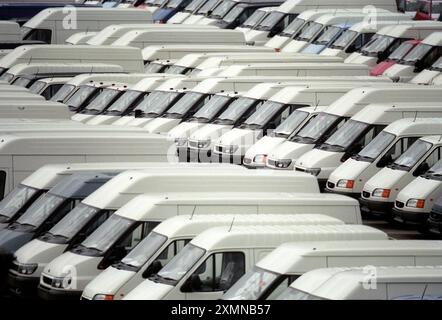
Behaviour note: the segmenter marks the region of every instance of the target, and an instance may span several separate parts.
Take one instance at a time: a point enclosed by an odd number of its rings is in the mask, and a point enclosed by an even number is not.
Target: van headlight
[[[409,199],[406,204],[407,207],[417,208],[419,209],[423,209],[425,205],[425,200],[423,199]]]
[[[224,146],[224,150],[222,150],[226,153],[233,154],[239,149],[239,146],[237,145],[226,145],[228,146]]]
[[[321,168],[308,168],[304,170],[306,171],[305,172],[310,174],[314,176],[318,176],[320,174],[321,170]]]
[[[187,145],[188,139],[186,138],[176,138],[175,140],[175,144],[179,147],[181,147]]]
[[[253,162],[263,164],[265,164],[267,157],[267,155],[261,154],[260,155],[256,155],[253,160]]]
[[[29,275],[33,274],[36,270],[38,266],[38,264],[22,264],[16,263],[17,265],[17,272],[21,274],[28,275]]]
[[[106,300],[106,301],[110,300],[114,300],[114,295],[102,294],[96,294],[93,298],[93,300]]]
[[[72,279],[69,277],[65,277],[63,278],[54,278],[52,281],[52,287],[59,288],[67,288],[71,285]]]
[[[353,189],[354,185],[354,180],[341,179],[337,182],[336,186],[339,188]]]
[[[198,140],[197,147],[200,149],[209,147],[211,143],[211,139],[207,139],[205,140]]]
[[[275,165],[276,168],[280,168],[284,169],[289,167],[291,165],[292,161],[291,159],[279,159],[281,160],[276,160],[274,165]]]
[[[390,197],[391,189],[377,188],[372,192],[372,196],[374,197],[383,198],[388,198]]]

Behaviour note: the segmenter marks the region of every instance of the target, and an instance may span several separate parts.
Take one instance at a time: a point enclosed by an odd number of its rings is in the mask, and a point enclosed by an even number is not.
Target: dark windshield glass
[[[167,8],[176,8],[185,0],[170,0],[167,5]]]
[[[442,160],[440,160],[434,164],[426,174],[425,177],[429,179],[442,181]]]
[[[52,101],[60,102],[64,101],[69,94],[75,89],[75,85],[65,84],[49,99]]]
[[[201,93],[194,92],[191,92],[187,93],[181,98],[168,110],[164,116],[169,117],[173,117],[175,118],[176,116],[180,117],[185,115],[190,110],[194,107],[196,103],[200,101],[205,95]]]
[[[13,83],[13,84],[17,86],[26,87],[31,83],[31,79],[26,77],[20,77],[16,79]]]
[[[4,199],[0,201],[0,215],[8,218],[12,218],[38,191],[37,189],[31,188],[24,185],[19,185],[8,194]]]
[[[163,245],[167,241],[167,237],[163,235],[159,234],[155,232],[150,232],[148,236],[141,241],[127,256],[123,258],[121,262],[126,265],[137,268],[138,269],[144,265]]]
[[[114,89],[106,88],[94,99],[87,105],[86,109],[90,111],[92,110],[100,112],[104,110],[121,92],[118,90]]]
[[[319,113],[314,119],[303,128],[294,136],[290,140],[294,142],[302,143],[307,144],[312,144],[316,143],[318,139],[322,137],[333,125],[335,123],[339,120],[338,116],[326,113]]]
[[[156,117],[160,115],[180,96],[180,92],[164,91],[154,91],[149,95],[144,98],[144,100],[140,102],[134,110],[139,110],[145,115],[152,116]]]
[[[305,23],[305,20],[298,18],[297,18],[292,22],[285,28],[281,34],[281,36],[290,37],[297,35],[297,33],[301,30]]]
[[[45,82],[41,81],[36,81],[30,86],[29,91],[33,93],[38,94],[45,88],[46,84]]]
[[[413,49],[400,61],[406,64],[410,64],[414,65],[417,61],[425,57],[426,54],[432,49],[432,45],[423,44],[419,44]]]
[[[58,207],[65,199],[65,198],[48,193],[42,195],[28,208],[24,214],[17,219],[17,223],[24,225],[29,225],[33,227],[38,228]]]
[[[170,74],[186,74],[189,68],[182,66],[176,65],[172,65],[167,69],[165,73]]]
[[[373,162],[394,140],[396,136],[392,134],[385,131],[382,131],[379,135],[374,138],[371,142],[356,155],[353,158],[357,160],[369,162]]]
[[[236,20],[241,14],[244,10],[244,7],[242,6],[236,6],[231,10],[224,16],[223,21],[230,23]]]
[[[140,95],[145,94],[145,93],[139,91],[129,90],[122,95],[113,103],[111,105],[107,110],[107,113],[113,113],[113,112],[117,113],[122,113],[132,105]]]
[[[186,6],[184,12],[193,12],[204,2],[206,2],[206,0],[193,0],[191,3]]]
[[[1,80],[5,81],[9,83],[14,79],[14,75],[10,73],[3,73],[1,77],[0,76],[0,80]]]
[[[326,299],[318,297],[296,289],[292,287],[288,287],[282,294],[275,299],[278,300],[326,300]]]
[[[208,0],[197,12],[197,13],[203,15],[207,14],[210,10],[212,10],[215,5],[218,4],[219,0]]]
[[[145,66],[145,73],[149,74],[150,73],[160,73],[165,67],[165,65],[158,63],[153,62]]]
[[[225,107],[231,100],[231,98],[226,96],[216,95],[215,95],[197,112],[194,115],[190,120],[193,121],[203,122],[207,122],[213,119],[213,117],[217,115],[223,107]]]
[[[434,62],[430,69],[430,70],[441,71],[442,71],[442,57],[440,57],[435,63]]]
[[[259,25],[255,28],[259,30],[269,31],[276,25],[277,25],[279,21],[285,17],[286,13],[276,11],[272,11],[261,23],[260,21]]]
[[[258,102],[256,99],[248,98],[240,98],[235,101],[219,116],[217,118],[214,122],[216,124],[233,124],[237,121],[254,105]]]
[[[356,31],[348,30],[345,32],[339,37],[337,39],[331,46],[331,48],[338,49],[344,50],[347,46],[351,45],[354,40],[357,36],[358,34]]]

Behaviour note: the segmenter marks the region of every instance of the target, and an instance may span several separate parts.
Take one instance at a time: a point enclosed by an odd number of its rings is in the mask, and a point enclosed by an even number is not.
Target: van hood
[[[316,149],[312,149],[312,150],[306,153],[299,158],[296,162],[296,167],[303,169],[311,169],[320,168],[321,170],[317,177],[321,179],[328,179],[330,175],[341,163],[341,159],[343,155],[343,152],[333,152]]]
[[[120,270],[111,266],[106,269],[100,274],[91,281],[85,288],[82,294],[85,297],[92,300],[96,294],[100,294],[113,295],[126,283],[136,274],[135,272],[126,270]],[[118,297],[119,299],[123,297]]]
[[[190,137],[190,139],[195,140],[205,140],[209,139],[214,140],[218,139],[222,134],[227,133],[227,131],[232,129],[232,126],[230,125],[210,124],[206,124],[205,126],[193,133]]]
[[[344,58],[348,55],[342,50],[340,49],[329,48],[325,48],[320,54],[320,55],[327,56],[334,56]]]
[[[169,285],[154,282],[149,280],[145,280],[131,291],[129,293],[123,300],[161,300],[165,298],[169,292],[173,290],[174,287]]]
[[[403,177],[410,173],[405,171],[399,170],[394,170],[390,168],[385,167],[367,181],[364,187],[364,191],[373,192],[376,188],[391,189],[392,191],[390,196],[390,200],[394,200],[396,192],[393,192],[396,188],[401,187],[397,185]],[[395,190],[398,191],[400,190]]]
[[[344,60],[344,63],[353,63],[353,61],[361,56],[362,56],[362,54],[358,52],[355,52],[351,54]]]
[[[354,159],[350,158],[343,163],[332,172],[328,180],[336,184],[339,180],[344,179],[353,180],[358,181],[358,180],[362,174],[372,163],[364,161],[358,161]]]
[[[368,56],[360,55],[356,57],[353,58],[355,59],[351,59],[351,62],[349,59],[350,57],[345,60],[345,64],[346,63],[363,64],[368,66],[370,68],[374,68],[377,63],[377,58]],[[349,61],[347,62],[348,59]]]
[[[190,16],[190,13],[184,12],[178,12],[170,18],[167,22],[167,24],[177,24],[181,23],[185,20]]]
[[[83,123],[84,123],[93,118],[95,116],[93,115],[77,113],[72,116],[71,115],[71,120],[77,121]]]
[[[315,146],[312,144],[303,144],[290,141],[285,141],[271,151],[268,158],[270,159],[277,160],[292,159],[294,163],[299,157],[300,157],[311,150]]]
[[[301,53],[310,54],[318,54],[322,52],[326,46],[324,45],[310,44],[305,48],[303,49]]]
[[[168,134],[168,137],[173,140],[173,139],[182,138],[186,138],[186,139],[197,130],[201,128],[205,125],[205,123],[195,122],[182,122],[177,126],[170,130]]]
[[[405,203],[410,199],[427,199],[431,195],[437,191],[439,191],[442,187],[442,181],[425,179],[426,178],[418,177],[401,190],[397,197],[397,200]],[[433,199],[434,202],[438,199]]]
[[[67,246],[68,245],[62,244],[56,244],[42,241],[38,239],[34,239],[17,250],[15,254],[18,262],[24,264],[33,263],[42,264],[46,264],[50,262],[57,257],[63,253]]]
[[[390,68],[394,65],[396,64],[396,62],[392,60],[387,60],[389,61],[383,61],[378,64],[371,69],[370,72],[370,76],[379,76],[383,75],[386,70]]]
[[[234,153],[238,154],[239,153],[244,154],[246,150],[256,142],[257,138],[260,133],[260,130],[256,130],[244,129],[235,128],[221,136],[215,144],[217,145],[221,145],[225,146],[230,145],[238,145],[239,147],[238,151]]]
[[[158,118],[131,118],[131,120],[124,124],[119,122],[118,123],[120,125],[124,125],[136,127],[145,127],[143,126]],[[118,124],[117,123],[113,123],[116,124]]]
[[[275,49],[278,48],[280,49],[284,47],[291,39],[288,37],[276,35],[268,40],[265,45],[266,47],[275,48]]]
[[[268,37],[268,31],[256,30],[251,30],[245,34],[245,38],[246,42],[255,42],[255,45],[265,42],[268,40],[267,35]]]
[[[181,119],[161,118],[157,118],[152,121],[149,122],[144,126],[143,127],[147,132],[152,133],[163,133],[167,132],[176,126],[181,122]]]
[[[196,24],[205,17],[202,15],[195,15],[191,14],[184,22],[183,20],[183,24]]]
[[[306,41],[292,40],[280,51],[283,52],[289,52],[293,53],[297,52],[301,52],[309,43],[305,42]]]
[[[28,242],[33,238],[34,234],[33,232],[22,232],[6,229],[0,230],[0,252],[5,253],[14,253],[18,249]]]
[[[204,17],[206,18],[204,18],[199,21],[198,22],[199,25],[215,25],[217,22],[217,20],[215,19]]]
[[[105,115],[96,115],[85,124],[92,125],[109,124],[115,121],[120,119],[121,118],[117,116]]]
[[[88,283],[101,272],[96,268],[103,257],[96,257],[80,255],[70,252],[65,252],[50,262],[43,270],[43,274],[50,277],[64,278],[67,274],[71,274],[73,286],[72,290],[83,290]]]
[[[395,64],[386,70],[382,75],[386,76],[395,81],[406,82],[412,78],[414,74],[414,66],[399,64]]]
[[[248,149],[245,154],[245,157],[253,161],[254,157],[257,155],[267,155],[275,148],[281,144],[287,139],[279,137],[264,136]]]
[[[121,117],[111,124],[116,125],[127,125],[131,122],[135,120],[136,118],[132,116],[125,116]]]
[[[431,84],[434,79],[435,78],[441,74],[439,71],[434,70],[430,70],[426,69],[427,70],[424,70],[415,76],[414,78],[410,80],[410,83],[417,84]]]

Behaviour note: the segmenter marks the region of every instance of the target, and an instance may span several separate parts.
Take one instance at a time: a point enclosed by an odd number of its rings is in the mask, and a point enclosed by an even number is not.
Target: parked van
[[[145,279],[156,273],[176,255],[180,252],[185,245],[199,234],[210,228],[224,226],[283,225],[335,225],[344,224],[340,220],[319,214],[269,214],[229,214],[209,215],[183,215],[170,218],[161,223],[157,227],[120,261],[109,267],[92,280],[85,288],[82,294],[82,299],[93,300],[118,300],[124,298],[128,293]]]
[[[381,171],[370,179],[364,187],[364,190],[372,190],[372,187],[377,185],[382,184],[384,191],[392,184],[394,187],[389,198],[391,204],[369,201],[369,208],[376,208],[376,203],[386,206],[385,208],[393,209],[392,218],[397,222],[417,225],[422,230],[426,230],[426,222],[428,215],[415,214],[402,211],[401,206],[405,207],[406,205],[413,208],[412,202],[402,203],[396,199],[401,190],[414,180],[417,176],[426,176],[431,169],[441,158],[441,139],[442,135],[437,136],[425,136],[416,141],[406,152],[389,166]],[[415,208],[424,207],[422,200],[419,204],[415,204]],[[429,207],[431,207],[435,199],[429,199]],[[431,171],[427,176],[432,176]],[[393,207],[395,203],[398,208]]]
[[[374,138],[381,132],[384,126],[357,121],[350,121],[346,122],[346,116],[338,116],[338,119],[334,118],[332,122],[337,121],[343,126],[334,126],[337,130],[332,134],[323,142],[319,144],[312,150],[304,154],[296,160],[295,166],[297,170],[310,173],[316,176],[322,185],[324,186],[332,171],[335,169],[343,162],[360,151]],[[388,99],[392,101],[422,102],[422,100],[430,102],[436,102],[440,101],[439,90],[435,89],[425,92],[414,87],[406,88],[401,88],[396,88],[385,89],[371,88],[367,89],[361,88],[349,93],[350,95],[357,92],[361,95],[357,99],[364,99],[365,92],[377,92],[381,96],[375,99],[379,102]],[[362,108],[361,104],[357,103],[352,110],[352,114],[347,114],[347,116],[352,116]],[[343,112],[343,107],[340,112]]]
[[[242,32],[234,30],[220,30],[216,28],[200,29],[181,29],[165,30],[134,30],[128,32],[118,39],[113,42],[111,46],[128,46],[137,47],[142,49],[150,45],[167,44],[171,44],[200,43],[234,45],[245,45],[244,35]]]
[[[261,260],[221,297],[227,300],[273,300],[289,287],[293,281],[307,272],[318,268],[345,267],[362,267],[367,265],[376,266],[392,266],[407,265],[411,266],[424,265],[440,265],[442,257],[440,251],[441,241],[391,240],[355,240],[351,241],[334,241],[287,243],[281,245]],[[266,279],[265,283],[262,279]]]
[[[219,159],[219,161],[232,161],[242,163],[246,150],[250,148],[255,142],[263,136],[267,135],[269,130],[273,130],[288,118],[296,110],[302,107],[319,105],[321,103],[328,105],[355,87],[353,84],[329,84],[320,83],[304,86],[291,86],[284,88],[259,107],[242,123],[222,135],[214,144],[213,154],[215,158],[213,160]],[[299,130],[301,125],[305,125],[305,121],[300,121],[297,128]]]
[[[318,9],[336,9],[359,8],[363,8],[367,6],[373,6],[378,9],[384,9],[393,12],[397,11],[396,1],[390,0],[386,1],[382,0],[369,1],[365,0],[349,1],[345,0],[341,1],[329,0],[324,1],[320,0],[311,1],[309,0],[289,0],[280,5],[277,10],[268,15],[261,23],[252,30],[247,33],[246,38],[247,42],[252,42],[256,45],[263,44],[270,38],[280,33],[284,29],[301,13],[307,10]],[[366,13],[370,13],[369,9]]]
[[[414,172],[414,165],[425,152],[421,154],[427,148],[417,148],[418,154],[408,150],[422,136],[442,134],[442,124],[438,120],[442,111],[442,105],[435,103],[424,103],[398,104],[388,103],[386,104],[375,104],[369,105],[352,117],[350,121],[358,121],[362,123],[369,123],[373,126],[387,126],[360,151],[347,160],[331,173],[326,186],[326,191],[341,193],[359,198],[363,191],[370,191],[369,195],[365,193],[369,208],[372,201],[381,205],[377,200],[381,196],[382,206],[382,211],[388,211],[386,201],[391,203],[390,210],[399,189],[404,186],[399,180],[409,172]],[[369,183],[374,181],[381,182],[375,177],[383,171],[388,171],[388,179],[391,183],[382,183],[382,189],[373,194],[373,186],[380,186],[376,183]],[[423,145],[430,148],[431,145],[424,143]],[[433,164],[439,159],[433,159]],[[430,118],[428,119],[415,119],[417,118]]]
[[[441,57],[435,61],[432,65],[432,66],[422,71],[418,74],[413,77],[409,82],[409,83],[418,84],[430,85],[437,81],[436,79],[440,80],[440,76],[442,71],[442,57]]]
[[[60,8],[49,8],[41,11],[23,25],[22,30],[23,40],[38,40],[50,44],[63,44],[67,38],[73,34],[85,31],[99,31],[109,25],[121,23],[152,23],[152,16],[149,12],[142,10],[126,8],[122,9],[113,8],[109,9],[101,8],[74,8],[70,9]],[[70,28],[66,28],[66,19],[71,23]]]
[[[209,229],[198,235],[157,273],[144,281],[129,293],[124,299],[157,300],[173,299],[198,300],[218,299],[227,290],[259,260],[263,258],[275,248],[285,242],[304,240],[319,241],[343,239],[342,240],[386,239],[387,235],[381,231],[365,226],[334,225],[336,226],[256,226],[218,227]],[[218,267],[210,268],[209,264],[215,265],[216,258],[221,258],[224,263]],[[220,274],[219,280],[216,280],[216,274]]]
[[[33,119],[70,119],[71,113],[66,105],[60,103],[49,101],[42,100],[44,101],[33,100],[24,102],[24,101],[0,101],[0,119],[20,118]]]
[[[281,300],[439,300],[442,293],[442,267],[438,266],[419,266],[413,267],[405,266],[403,267],[378,267],[371,269],[373,273],[367,274],[367,268],[339,268],[317,269],[309,272],[299,278],[285,291],[276,299]],[[376,281],[376,286],[367,290],[366,286],[367,278],[371,281]],[[335,289],[339,286],[339,290]]]
[[[144,68],[142,60],[141,50],[136,48],[126,47],[116,47],[109,50],[109,46],[100,46],[78,45],[74,46],[68,45],[34,45],[32,46],[21,46],[15,49],[5,56],[0,59],[0,75],[4,74],[8,69],[17,64],[22,63],[94,63],[118,65],[122,66],[126,72],[143,72]]]
[[[192,0],[183,10],[174,14],[167,22],[167,24],[182,24],[189,16],[197,13],[208,1],[209,0]],[[214,1],[216,0],[211,0]]]

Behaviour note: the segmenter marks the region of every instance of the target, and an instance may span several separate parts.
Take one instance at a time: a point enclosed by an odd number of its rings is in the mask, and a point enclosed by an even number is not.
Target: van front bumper
[[[397,208],[393,208],[392,213],[394,221],[404,224],[417,225],[425,225],[429,217],[429,213],[421,212],[411,212],[403,210]]]
[[[40,277],[31,277],[27,276],[25,277],[21,275],[15,273],[9,272],[7,282],[9,290],[11,294],[17,297],[23,297],[21,298],[36,296],[37,294],[37,290],[40,279]]]
[[[79,300],[81,297],[82,291],[76,290],[62,290],[49,288],[40,284],[39,286],[38,284],[38,297],[44,300]]]
[[[393,208],[394,204],[393,202],[385,202],[375,201],[369,200],[361,197],[357,200],[359,200],[361,207],[361,212],[365,214],[369,214],[383,216],[390,216]]]
[[[352,192],[344,192],[332,189],[329,189],[327,185],[329,184],[327,183],[324,190],[325,193],[330,193],[342,195],[348,196],[353,198],[357,200],[360,198],[361,194],[360,192],[356,193]]]
[[[437,234],[442,234],[442,215],[434,212],[433,210],[430,214],[428,219],[427,222],[429,232]]]

